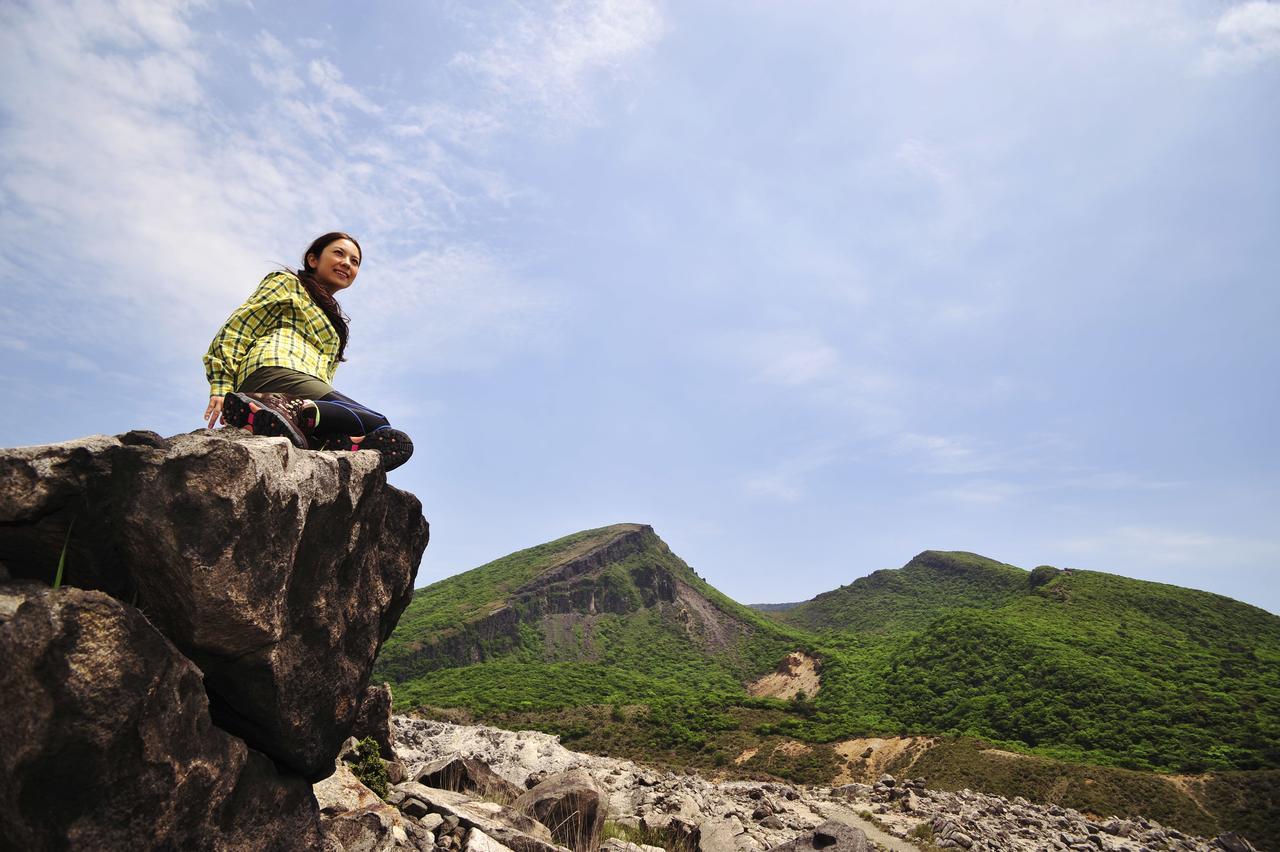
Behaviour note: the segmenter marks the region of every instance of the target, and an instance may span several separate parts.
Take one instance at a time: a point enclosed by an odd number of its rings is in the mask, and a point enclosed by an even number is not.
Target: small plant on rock
[[[388,776],[385,765],[380,756],[378,743],[371,737],[366,737],[358,743],[351,766],[353,774],[367,787],[384,800],[388,797]]]

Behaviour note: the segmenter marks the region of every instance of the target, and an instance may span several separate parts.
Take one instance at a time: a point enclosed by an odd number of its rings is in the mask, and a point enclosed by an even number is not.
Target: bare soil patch
[[[812,697],[818,693],[821,685],[818,660],[801,652],[797,651],[787,655],[775,671],[766,675],[747,685],[748,693],[756,697],[769,697],[787,700],[795,697],[802,692],[808,697]]]
[[[835,785],[856,782],[868,783],[873,782],[886,772],[888,766],[904,755],[912,758],[912,762],[931,747],[936,740],[930,737],[893,737],[885,738],[870,737],[851,739],[832,744],[835,751],[845,760],[845,764],[834,780]]]

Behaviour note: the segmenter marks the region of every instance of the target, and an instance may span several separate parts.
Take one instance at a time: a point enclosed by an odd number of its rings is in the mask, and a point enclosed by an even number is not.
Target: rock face
[[[49,581],[72,522],[64,583],[102,591],[133,604],[203,672],[215,722],[308,779],[317,780],[332,771],[337,750],[350,731],[377,652],[411,598],[414,577],[429,535],[417,498],[386,485],[380,461],[371,453],[312,453],[295,450],[286,440],[257,438],[235,429],[162,438],[154,433],[138,432],[0,452],[0,559],[14,577]]]
[[[348,772],[322,791],[326,826],[310,783],[334,772],[337,752],[362,710],[364,726],[390,754],[389,689],[366,689],[374,658],[407,604],[428,533],[417,498],[388,486],[376,453],[302,453],[284,441],[228,430],[163,438],[145,431],[0,452],[0,754],[0,849],[355,850],[380,831],[428,847],[433,835],[366,791]],[[48,586],[64,553],[63,589]]]
[[[0,582],[0,696],[5,697],[0,722],[0,846],[16,849],[315,849],[321,841],[316,803],[305,780],[280,775],[270,759],[212,725],[200,672],[136,610],[100,592],[51,588],[34,582]]]
[[[394,734],[391,721],[392,713],[392,692],[389,684],[383,683],[376,686],[372,685],[367,688],[360,702],[356,719],[350,734],[358,739],[372,737],[378,744],[381,757],[386,760],[394,760]]]
[[[678,626],[690,642],[710,654],[728,653],[762,630],[758,624],[717,605],[692,583],[693,573],[646,524],[618,524],[599,530],[591,542],[568,549],[547,562],[543,570],[511,590],[504,587],[499,598],[442,629],[426,635],[416,635],[379,660],[379,675],[397,683],[416,678],[436,669],[461,667],[503,657],[518,648],[531,628],[543,636],[547,661],[580,662],[580,644],[593,645],[598,624],[605,615],[625,617],[652,610],[664,621]],[[785,640],[778,634],[779,648]]]

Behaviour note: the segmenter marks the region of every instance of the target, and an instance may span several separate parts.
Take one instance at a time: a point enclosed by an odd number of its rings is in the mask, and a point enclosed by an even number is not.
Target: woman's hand
[[[204,416],[210,429],[214,428],[222,413],[224,396],[219,395],[214,396],[210,396],[209,403]]]

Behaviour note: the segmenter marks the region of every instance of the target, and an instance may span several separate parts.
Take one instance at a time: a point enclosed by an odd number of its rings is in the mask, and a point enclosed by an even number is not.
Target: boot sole
[[[226,425],[242,428],[251,427],[255,418],[247,397],[238,393],[226,394],[224,398],[222,417]]]
[[[368,434],[361,443],[356,444],[344,438],[331,438],[324,441],[317,449],[335,451],[351,451],[370,450],[378,452],[382,457],[385,470],[393,470],[404,464],[413,453],[413,442],[405,432],[389,427],[383,427]]]

